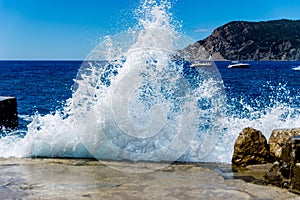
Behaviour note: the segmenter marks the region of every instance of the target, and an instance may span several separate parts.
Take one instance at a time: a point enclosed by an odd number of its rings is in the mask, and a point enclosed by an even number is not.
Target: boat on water
[[[248,63],[244,63],[237,61],[233,61],[232,63],[228,65],[228,68],[247,68],[251,65]]]
[[[294,70],[299,71],[300,70],[300,66],[298,66],[291,69]]]
[[[189,66],[192,67],[196,68],[201,67],[208,67],[212,65],[212,62],[210,61],[198,61],[193,63]]]

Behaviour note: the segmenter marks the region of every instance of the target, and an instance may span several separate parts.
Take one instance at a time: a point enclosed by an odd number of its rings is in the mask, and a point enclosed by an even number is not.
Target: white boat
[[[212,65],[212,62],[210,61],[198,61],[193,63],[189,66],[192,67],[196,68],[199,67],[207,67]]]
[[[248,63],[242,63],[238,61],[233,61],[232,63],[228,65],[228,68],[247,68],[251,65]]]
[[[292,69],[292,70],[296,70],[296,71],[300,70],[300,66],[298,66],[293,68]]]

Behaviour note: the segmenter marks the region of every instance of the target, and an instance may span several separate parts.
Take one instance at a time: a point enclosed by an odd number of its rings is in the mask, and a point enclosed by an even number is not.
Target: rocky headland
[[[210,55],[213,60],[300,60],[300,20],[289,20],[284,19],[280,20],[266,21],[258,22],[236,21],[230,22],[214,30],[211,35],[206,38],[188,46],[183,51],[189,54],[189,59],[196,60],[202,59],[203,49]]]

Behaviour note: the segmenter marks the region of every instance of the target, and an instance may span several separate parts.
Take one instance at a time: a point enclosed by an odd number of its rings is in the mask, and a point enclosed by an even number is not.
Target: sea
[[[69,114],[65,114],[66,109],[72,100],[76,79],[83,61],[0,61],[0,96],[12,96],[17,98],[19,126],[17,130],[6,130],[1,133],[0,144],[0,157],[30,157],[34,156],[57,157],[83,157],[90,155],[83,152],[82,147],[78,147],[76,132],[69,127]],[[229,162],[232,154],[234,141],[242,129],[249,126],[261,130],[267,138],[275,128],[291,128],[300,127],[300,61],[249,61],[250,68],[228,69],[229,61],[214,61],[223,82],[226,100],[224,112],[221,121],[221,132],[215,133],[212,139],[219,141],[211,144],[217,146],[218,156],[214,156],[204,159],[191,156],[183,158],[188,161],[202,161]]]
[[[268,138],[274,129],[283,128],[294,128],[300,126],[300,61],[267,61],[259,62],[249,61],[250,67],[243,69],[228,69],[229,61],[209,61],[211,55],[202,48],[197,49],[197,61],[190,61],[190,52],[180,51],[195,41],[180,31],[181,23],[175,20],[171,11],[172,2],[163,0],[144,0],[134,11],[132,17],[137,20],[135,25],[115,35],[106,35],[93,50],[81,61],[0,61],[0,95],[17,97],[19,126],[16,130],[3,129],[0,138],[0,157],[44,157],[95,158],[99,160],[119,160],[167,162],[181,161],[188,162],[221,162],[230,163],[233,152],[234,142],[244,127],[252,127],[261,131]],[[209,66],[199,65],[203,67],[194,67],[200,60],[209,62]]]

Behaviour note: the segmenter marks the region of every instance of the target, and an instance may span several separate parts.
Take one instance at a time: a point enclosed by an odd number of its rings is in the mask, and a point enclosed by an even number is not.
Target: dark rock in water
[[[17,107],[17,102],[15,97],[1,97],[0,95],[0,130],[4,127],[10,129],[12,129],[17,128],[18,124]]]
[[[270,152],[270,156],[274,158],[279,161],[281,160],[282,148],[285,144],[288,139],[293,136],[300,135],[300,128],[295,128],[293,129],[277,129],[273,131],[269,139]]]
[[[244,128],[242,132],[239,135],[235,143],[234,148],[234,153],[232,159],[232,164],[240,166],[244,166],[254,164],[263,164],[268,162],[269,160],[269,147],[267,143],[267,141],[264,135],[258,130],[248,127],[249,128]]]

